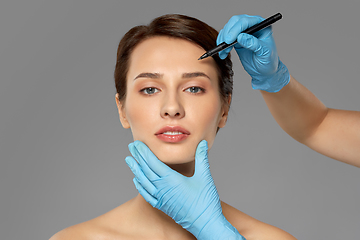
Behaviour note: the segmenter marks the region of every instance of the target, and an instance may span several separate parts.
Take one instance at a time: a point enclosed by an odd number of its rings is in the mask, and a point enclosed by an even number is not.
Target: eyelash
[[[198,94],[205,93],[205,89],[200,87],[195,86],[191,86],[193,87],[190,87],[186,89],[185,90],[185,91],[189,90],[188,92],[190,92],[192,94]],[[139,91],[145,95],[149,95],[148,96],[155,94],[157,92],[151,93],[146,93],[146,91],[151,90],[160,91],[160,90],[154,87],[149,87],[142,89]],[[200,91],[202,93],[196,92],[192,92],[188,89],[192,89],[192,90],[196,89]]]
[[[141,89],[140,92],[146,95],[152,95],[155,93],[146,93],[145,91],[152,89],[151,90],[153,89],[159,91],[159,89],[152,87],[146,87],[148,88]]]
[[[194,86],[190,87],[186,89],[185,90],[185,91],[189,89],[199,89],[201,92],[202,93],[196,92],[197,93],[189,92],[193,94],[198,94],[205,93],[205,89],[197,86]]]

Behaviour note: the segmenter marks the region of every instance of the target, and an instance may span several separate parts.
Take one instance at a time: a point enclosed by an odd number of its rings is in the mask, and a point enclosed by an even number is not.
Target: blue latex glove
[[[126,157],[126,162],[135,175],[134,182],[137,189],[144,199],[154,207],[159,209],[172,218],[185,229],[192,233],[197,239],[204,240],[224,240],[228,239],[245,240],[240,234],[226,219],[223,214],[219,196],[210,172],[207,155],[208,146],[206,141],[202,140],[197,147],[195,157],[195,174],[191,177],[187,177],[173,170],[157,158],[145,144],[139,141],[129,144],[129,149],[133,157]]]
[[[224,42],[229,44],[237,40],[237,44],[234,47],[241,61],[244,68],[252,78],[252,85],[253,89],[263,90],[270,92],[279,92],[283,87],[289,83],[290,77],[288,69],[279,59],[276,48],[275,42],[272,35],[272,28],[271,26],[257,32],[253,35],[245,34],[241,32],[254,25],[264,20],[264,18],[258,16],[238,15],[231,18],[220,32],[217,39],[217,44]],[[231,47],[219,52],[219,58],[224,59],[233,48]]]

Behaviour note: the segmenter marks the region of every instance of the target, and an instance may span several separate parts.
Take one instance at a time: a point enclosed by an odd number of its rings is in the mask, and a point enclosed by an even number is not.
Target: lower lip
[[[186,139],[189,135],[187,134],[170,135],[163,134],[159,134],[157,135],[156,135],[159,139],[165,142],[174,143],[182,141]]]

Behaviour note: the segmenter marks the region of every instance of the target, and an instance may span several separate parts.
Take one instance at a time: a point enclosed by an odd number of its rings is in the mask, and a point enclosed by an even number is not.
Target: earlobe
[[[225,127],[227,120],[227,115],[223,115],[220,120],[218,126],[220,128],[221,128]]]
[[[230,106],[231,100],[231,95],[230,93],[227,99],[227,103],[223,105],[222,114],[221,118],[219,122],[218,127],[221,128],[225,127],[227,120]]]
[[[119,98],[119,94],[117,93],[116,92],[115,98],[118,110],[120,121],[123,127],[123,128],[127,129],[130,128],[130,125],[126,117],[125,108],[126,107],[122,104],[125,102],[120,102]]]

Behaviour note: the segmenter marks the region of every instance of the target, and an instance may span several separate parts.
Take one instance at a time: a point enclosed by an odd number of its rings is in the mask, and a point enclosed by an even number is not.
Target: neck
[[[175,239],[193,239],[193,235],[184,229],[178,224],[170,217],[160,210],[151,206],[139,193],[133,200],[137,210],[138,210],[138,214],[139,218],[137,222],[138,224],[142,225],[143,229],[147,228],[151,232],[155,235],[161,234],[162,235],[176,237],[174,236],[179,236]]]

